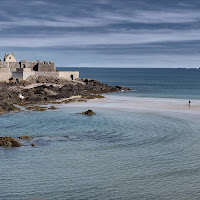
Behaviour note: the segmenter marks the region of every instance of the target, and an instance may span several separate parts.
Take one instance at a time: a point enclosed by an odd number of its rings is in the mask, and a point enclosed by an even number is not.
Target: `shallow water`
[[[37,112],[27,112],[2,115],[0,119],[0,135],[9,135],[16,137],[23,135],[28,135],[36,137],[32,140],[24,143],[26,145],[19,148],[0,148],[1,174],[0,189],[1,187],[0,199],[24,200],[27,199],[73,199],[200,199],[199,183],[200,179],[200,145],[200,127],[198,122],[199,118],[194,116],[189,118],[185,117],[168,116],[160,114],[148,114],[136,112],[126,112],[113,110],[95,109],[98,115],[90,116],[75,114],[84,110],[81,108],[70,108],[66,107],[55,111]],[[35,143],[37,147],[31,147],[29,143]],[[62,137],[69,136],[69,138]]]
[[[187,104],[189,99],[196,99],[197,105],[200,94],[199,70],[155,69],[94,69],[80,68],[81,76],[95,78],[100,81],[113,85],[119,85],[129,87],[133,90],[127,93],[108,94],[116,101],[112,106],[108,104],[99,107],[92,103],[76,105],[72,103],[67,106],[62,106],[57,110],[50,110],[43,112],[24,112],[0,115],[0,136],[7,136],[18,137],[22,135],[34,136],[33,140],[21,142],[25,145],[18,148],[0,148],[0,171],[1,175],[0,188],[0,200],[28,200],[41,199],[45,200],[84,199],[114,200],[129,199],[168,199],[187,200],[200,199],[200,127],[198,110],[188,110]],[[98,114],[93,116],[87,116],[76,114],[91,108]],[[145,104],[135,102],[137,97],[145,102],[144,97],[153,98]],[[179,100],[169,100],[165,98],[178,98]],[[127,102],[137,103],[135,107]],[[31,143],[35,143],[36,147],[31,147]],[[196,102],[192,100],[191,107]],[[168,102],[172,102],[168,107]]]

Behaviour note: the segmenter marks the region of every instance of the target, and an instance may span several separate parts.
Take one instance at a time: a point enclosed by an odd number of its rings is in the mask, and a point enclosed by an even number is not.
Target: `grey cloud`
[[[199,2],[192,0],[188,1],[184,0],[176,0],[172,1],[166,0],[161,1],[153,0],[140,0],[136,1],[132,0],[8,0],[1,0],[0,19],[0,43],[1,49],[8,49],[8,51],[26,49],[30,52],[34,51],[35,55],[51,59],[57,59],[61,62],[65,63],[66,55],[68,59],[76,61],[78,57],[83,64],[92,66],[98,58],[100,66],[102,62],[111,66],[114,61],[116,65],[121,62],[128,66],[132,66],[131,62],[138,63],[142,66],[150,62],[164,65],[164,61],[184,63],[184,58],[193,59],[191,62],[199,62],[198,56],[191,57],[192,52],[199,52],[199,45],[194,45],[194,41],[200,44],[200,31],[199,27],[200,21]],[[168,55],[173,47],[180,56],[174,55]],[[177,43],[183,44],[187,42],[187,46],[178,46]],[[27,54],[27,59],[31,59],[32,55]],[[153,55],[152,48],[157,49]],[[53,51],[56,47],[55,58]],[[163,51],[167,55],[162,57]],[[61,52],[66,52],[61,57]],[[161,50],[166,47],[166,51]],[[187,58],[186,54],[191,54]],[[133,51],[134,48],[139,51]],[[73,65],[77,62],[71,62]],[[51,50],[53,54],[49,54]],[[87,59],[83,59],[84,55]],[[137,53],[137,56],[132,54]]]
[[[147,30],[130,32],[118,33],[113,32],[113,33],[104,34],[94,33],[80,34],[76,33],[72,34],[68,34],[53,36],[40,35],[18,36],[1,37],[0,40],[1,46],[8,47],[13,47],[11,46],[20,47],[35,47],[66,46],[64,47],[71,46],[76,46],[99,45],[121,45],[140,44],[151,43],[164,42],[191,41],[196,40],[200,40],[200,29],[196,30],[184,31],[162,30],[150,31]]]
[[[200,21],[200,13],[188,10],[184,10],[164,11],[147,11],[142,10],[138,11],[133,11],[133,12],[128,14],[128,15],[123,13],[119,14],[120,13],[109,13],[111,12],[101,14],[105,20],[105,21],[109,20],[111,24],[112,23],[130,22],[135,23],[147,23],[151,24],[158,23],[183,23]],[[100,17],[99,13],[98,16]]]
[[[8,21],[0,21],[0,26],[7,28],[24,27],[75,27],[79,28],[84,27],[92,27],[105,26],[114,24],[133,23],[145,23],[149,24],[162,23],[181,23],[196,22],[200,21],[200,13],[192,11],[147,11],[141,10],[139,11],[135,11],[132,13],[125,14],[123,13],[98,12],[95,16],[87,17],[72,17],[60,15],[52,16],[47,17],[47,14],[41,14],[41,18],[20,17],[18,16],[10,17]]]

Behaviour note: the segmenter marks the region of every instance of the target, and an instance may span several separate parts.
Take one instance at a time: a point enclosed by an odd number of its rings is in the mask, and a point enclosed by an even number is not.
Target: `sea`
[[[98,108],[93,109],[97,114],[93,116],[87,116],[76,114],[84,111],[85,107],[75,107],[72,102],[71,106],[61,106],[60,109],[40,112],[27,111],[0,115],[0,136],[7,136],[18,137],[22,135],[26,135],[35,137],[30,141],[23,141],[24,146],[16,148],[0,148],[0,200],[130,200],[152,200],[156,199],[167,200],[193,200],[200,199],[200,116],[196,116],[180,114],[167,114],[160,112],[131,111],[114,109]],[[163,69],[111,68],[58,68],[62,70],[68,70],[80,71],[80,77],[91,78],[110,85],[117,85],[130,88],[130,91],[107,94],[108,98],[114,96],[119,99],[136,97],[141,99],[145,98],[172,99],[182,99],[186,101],[200,100],[200,69]],[[36,143],[35,147],[31,147],[30,143]]]

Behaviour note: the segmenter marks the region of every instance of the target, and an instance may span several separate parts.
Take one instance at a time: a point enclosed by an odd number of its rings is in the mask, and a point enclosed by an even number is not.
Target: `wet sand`
[[[107,95],[105,99],[97,99],[89,100],[85,103],[82,102],[78,103],[71,103],[63,106],[70,107],[80,107],[88,109],[100,108],[107,109],[113,109],[127,111],[147,112],[172,113],[183,113],[188,114],[199,115],[200,117],[200,100],[190,100],[191,104],[189,109],[189,105],[188,107],[189,100],[186,99],[180,99],[158,98],[135,97],[120,96]]]

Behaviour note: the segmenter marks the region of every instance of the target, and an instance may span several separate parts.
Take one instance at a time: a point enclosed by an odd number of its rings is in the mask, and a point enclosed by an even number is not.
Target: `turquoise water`
[[[55,200],[100,199],[98,200],[155,199],[178,199],[182,200],[195,199],[200,199],[200,127],[199,123],[200,117],[193,115],[169,114],[147,113],[119,111],[110,109],[94,109],[97,115],[91,116],[85,116],[76,113],[82,112],[86,108],[62,107],[61,109],[42,112],[25,112],[0,115],[0,136],[10,136],[17,137],[23,135],[28,135],[36,137],[30,141],[23,141],[24,146],[17,148],[0,148],[0,171],[1,175],[0,188],[0,200],[31,200],[36,199]],[[136,95],[133,92],[129,93],[118,94],[120,95]],[[35,147],[30,146],[31,143],[36,143]],[[104,75],[101,79],[106,82]],[[113,74],[114,84],[116,78]],[[117,85],[121,85],[122,82],[119,81]],[[64,136],[70,136],[66,139]]]

